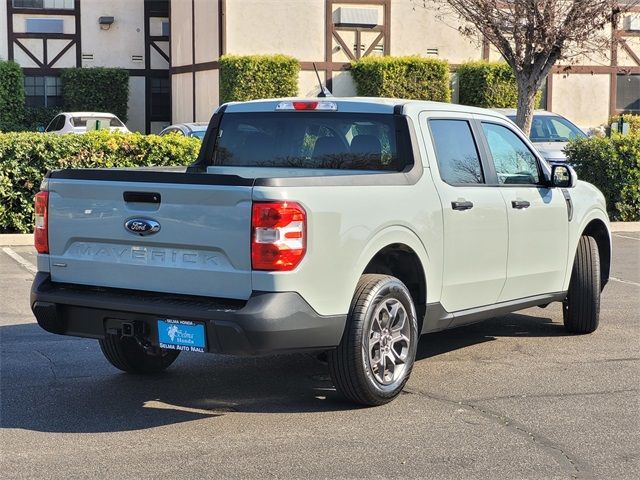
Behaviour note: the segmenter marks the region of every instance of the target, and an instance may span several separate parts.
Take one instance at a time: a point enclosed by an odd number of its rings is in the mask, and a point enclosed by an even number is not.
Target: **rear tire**
[[[134,337],[123,337],[116,335],[106,335],[104,339],[99,341],[100,347],[107,360],[115,367],[121,370],[129,373],[144,374],[149,374],[161,372],[170,366],[176,359],[181,351],[155,348],[153,353],[145,350]]]
[[[599,322],[601,279],[599,251],[594,237],[582,236],[579,241],[574,262],[567,298],[563,303],[563,316],[565,328],[571,333],[582,334],[592,333],[598,328]]]
[[[415,308],[408,289],[401,281],[392,276],[375,274],[364,274],[357,285],[348,316],[347,322],[340,345],[328,354],[329,371],[336,389],[350,401],[369,406],[381,405],[389,402],[399,395],[409,378],[415,359],[418,337],[418,329]]]

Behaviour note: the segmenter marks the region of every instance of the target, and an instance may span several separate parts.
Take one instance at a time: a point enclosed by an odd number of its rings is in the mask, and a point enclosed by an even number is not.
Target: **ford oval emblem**
[[[158,232],[161,228],[160,224],[156,221],[151,219],[141,218],[131,218],[125,222],[125,228],[130,232],[138,235],[143,236],[154,234]]]

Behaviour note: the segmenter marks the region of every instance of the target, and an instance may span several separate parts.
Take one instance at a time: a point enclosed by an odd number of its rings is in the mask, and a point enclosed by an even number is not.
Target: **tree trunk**
[[[518,94],[518,99],[516,119],[515,123],[519,126],[524,133],[528,136],[530,135],[531,127],[537,92],[537,89],[535,85],[536,82],[532,82],[530,78],[517,78]]]

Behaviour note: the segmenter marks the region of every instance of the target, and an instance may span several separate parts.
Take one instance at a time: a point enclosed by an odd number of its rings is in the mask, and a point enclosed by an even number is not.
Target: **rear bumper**
[[[256,354],[279,351],[314,350],[333,348],[340,342],[347,315],[331,316],[322,316],[316,313],[300,295],[294,292],[268,293],[254,292],[247,301],[219,299],[63,284],[52,282],[48,273],[41,272],[36,275],[31,292],[31,308],[40,326],[47,331],[58,334],[100,339],[108,332],[115,333],[123,322],[134,324],[138,335],[154,345],[158,345],[157,320],[169,318],[202,322],[206,325],[207,351],[234,354]]]

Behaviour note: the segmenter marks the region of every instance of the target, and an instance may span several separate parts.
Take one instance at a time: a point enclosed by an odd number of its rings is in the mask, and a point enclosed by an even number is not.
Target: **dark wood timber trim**
[[[53,67],[58,60],[72,47],[76,44],[76,40],[72,40],[46,65],[49,67]]]
[[[574,65],[561,65],[553,67],[552,72],[559,74],[615,74],[613,75],[622,74],[636,74],[640,73],[640,67],[628,66],[606,66],[598,65],[594,66]]]
[[[219,57],[223,56],[226,52],[226,0],[219,0],[218,5],[218,23],[219,45]]]
[[[75,15],[75,9],[62,9],[40,8],[13,8],[12,11],[15,14],[32,15],[65,16],[71,16]]]
[[[170,58],[156,43],[152,41],[150,44],[151,47],[168,62],[170,62]]]
[[[324,69],[326,78],[325,79],[326,88],[332,92],[333,90],[333,70],[330,65],[332,60],[333,40],[333,19],[332,12],[333,0],[325,0],[325,63],[327,64]],[[316,67],[320,69],[322,67]]]
[[[27,56],[37,64],[39,68],[45,67],[45,64],[38,59],[32,52],[17,39],[14,39],[14,44],[18,46]]]
[[[74,12],[75,16],[74,20],[75,26],[75,39],[74,37],[76,48],[75,52],[76,54],[76,67],[82,67],[82,61],[81,22],[81,6],[82,0],[76,0],[74,3]]]
[[[14,33],[13,36],[14,39],[51,39],[76,40],[76,34],[72,34],[38,33]]]
[[[191,15],[192,37],[192,66],[195,67],[196,63],[196,57],[195,36],[196,38],[195,29],[195,0],[191,0]],[[192,71],[192,121],[195,122],[196,120],[196,72],[194,68]]]
[[[148,3],[144,2],[143,10],[144,26],[145,65],[145,71],[150,70],[151,66],[150,59],[151,55],[150,43],[151,45],[150,34],[150,27],[149,23],[150,17],[150,11]],[[151,82],[149,77],[145,76],[145,116],[144,120],[145,126],[145,133],[150,134],[151,116]]]
[[[351,48],[350,49],[339,34],[339,33],[334,30],[332,33],[333,37],[339,44],[344,52],[350,60],[356,60],[359,55],[357,55],[357,51],[359,50],[359,45],[357,45],[356,53],[355,56]],[[356,43],[359,39],[359,35],[356,35]]]
[[[170,70],[171,74],[180,74],[198,72],[211,70],[215,70],[219,68],[219,61],[209,61],[211,62],[206,62],[194,64],[178,66],[173,66]]]
[[[12,0],[6,0],[7,20],[7,52],[8,60],[14,60],[14,49],[13,40],[14,36],[13,29],[13,5]]]
[[[376,37],[362,56],[364,57],[368,56],[379,43],[384,38],[385,34],[384,32],[380,32],[378,36]]]
[[[611,31],[611,43],[610,58],[611,56],[610,65],[611,65],[610,72],[610,83],[609,106],[609,116],[613,116],[616,110],[617,104],[617,73],[615,70],[618,64],[618,37],[617,32],[618,30],[619,16],[614,14],[611,19],[612,26]]]
[[[164,17],[165,15],[170,19],[170,2],[167,0],[167,12],[151,9],[149,4],[145,1],[143,6],[144,28],[144,35],[145,69],[128,69],[129,76],[134,77],[145,77],[145,131],[147,134],[151,132],[151,123],[154,121],[171,121],[171,118],[156,118],[152,116],[151,108],[152,104],[151,78],[169,78],[169,68],[163,69],[155,69],[151,67],[151,57],[152,49],[156,51],[170,64],[171,42],[170,35],[166,36],[160,35],[152,36],[150,30],[150,19],[153,17]],[[169,42],[169,56],[155,43],[159,41]],[[171,89],[169,95],[171,95]]]
[[[391,53],[390,47],[391,43],[391,0],[387,0],[382,3],[383,7],[383,30],[384,36],[383,40],[384,42],[383,47],[383,51],[384,55],[390,55]]]
[[[631,48],[628,44],[626,40],[622,38],[618,38],[618,42],[623,49],[632,59],[639,67],[640,65],[640,58]]]
[[[554,75],[553,73],[549,73],[547,77],[547,93],[546,110],[551,111],[553,111],[553,85]]]
[[[43,75],[55,71],[52,67],[71,47],[76,46],[76,54],[75,67],[81,66],[81,25],[80,18],[81,0],[75,0],[73,9],[43,9],[13,8],[13,0],[6,0],[7,10],[7,56],[9,60],[15,60],[15,45],[37,64],[39,68],[27,67],[33,75]],[[75,33],[71,34],[14,32],[13,25],[14,16],[18,14],[36,16],[74,16]],[[41,39],[43,44],[42,60],[39,60],[20,40],[22,39]],[[58,39],[71,41],[50,61],[48,53],[48,41]]]
[[[169,92],[170,118],[170,122],[173,123],[173,79],[171,75],[171,67],[172,45],[171,36],[172,30],[171,31],[172,19],[172,2],[173,1],[169,0],[168,9],[168,16],[170,28],[169,35],[169,76]]]
[[[370,55],[379,44],[383,41],[383,55],[390,55],[391,25],[391,0],[325,0],[325,62],[316,62],[316,68],[326,70],[326,85],[329,90],[333,90],[332,73],[336,70],[346,70],[351,67],[348,63],[333,61],[333,44],[334,38],[351,62]],[[333,23],[333,10],[334,4],[347,5],[383,6],[383,24],[370,27],[347,26]],[[361,50],[362,32],[375,32],[379,33],[365,51]],[[355,51],[349,47],[339,33],[344,32],[355,32]],[[312,62],[300,62],[302,70],[313,70]]]

